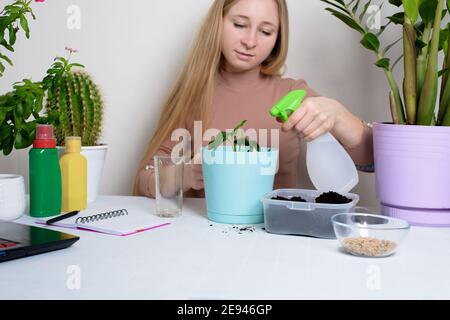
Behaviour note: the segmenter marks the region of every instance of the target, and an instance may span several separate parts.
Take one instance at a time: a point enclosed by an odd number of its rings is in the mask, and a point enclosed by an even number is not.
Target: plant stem
[[[390,95],[391,113],[394,123],[399,124],[405,124],[406,122],[400,91],[391,70],[383,69],[391,89]],[[379,59],[383,58],[383,55],[379,52],[376,57]]]
[[[391,71],[387,69],[383,69],[391,89],[390,95],[391,113],[392,118],[395,124],[405,124],[406,122],[405,114],[401,97],[400,91],[398,87],[397,83]],[[365,28],[360,24],[358,20],[350,9],[345,5],[348,13],[352,18],[361,28],[365,30]],[[377,50],[376,56],[378,61],[385,58],[383,54],[380,50]]]
[[[417,59],[417,100],[420,100],[420,94],[421,94],[424,82],[425,74],[426,72],[428,51],[430,39],[430,35],[432,30],[432,24],[427,24],[429,25],[426,25],[423,33],[420,39],[425,43],[427,44],[427,46],[421,49]]]
[[[448,80],[448,70],[443,73],[442,79],[440,95],[440,103],[438,115],[438,119],[437,120],[439,125],[443,123],[445,117],[447,112],[450,107],[450,83]],[[443,70],[444,70],[450,67],[450,42],[448,39],[446,44],[447,48],[443,51],[447,54],[444,58],[443,65]],[[450,23],[447,28],[450,30]]]
[[[439,0],[436,10],[430,50],[424,84],[420,97],[417,118],[417,124],[422,125],[431,125],[434,118],[434,112],[437,95],[438,71],[438,54],[439,44],[440,28],[442,17],[443,0]]]
[[[409,18],[405,15],[405,21],[403,27],[403,35],[404,57],[404,75],[403,90],[407,120],[407,124],[415,124],[417,103],[416,102],[416,87],[417,83],[416,68],[416,49],[415,47],[416,35],[413,24]]]

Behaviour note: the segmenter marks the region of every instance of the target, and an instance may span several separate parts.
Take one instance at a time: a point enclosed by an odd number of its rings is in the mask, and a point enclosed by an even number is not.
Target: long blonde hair
[[[184,126],[184,121],[188,115],[193,115],[196,120],[203,121],[203,131],[207,129],[210,120],[214,90],[214,80],[223,63],[221,41],[224,17],[238,0],[215,0],[203,22],[189,55],[176,82],[169,95],[162,112],[154,134],[147,148],[145,155],[140,164],[138,174],[150,161],[161,145],[171,134],[176,128]],[[274,47],[270,55],[261,65],[261,73],[271,76],[280,75],[286,61],[288,49],[289,25],[287,5],[285,0],[274,0],[278,6],[280,26],[278,36]],[[138,195],[138,176],[136,176],[133,194]]]

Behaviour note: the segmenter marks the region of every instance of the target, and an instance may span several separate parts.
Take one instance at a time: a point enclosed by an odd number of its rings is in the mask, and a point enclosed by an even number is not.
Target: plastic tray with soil
[[[352,202],[352,199],[350,199],[338,193],[331,191],[320,194],[315,200],[315,203],[336,204],[343,204]],[[308,202],[300,196],[285,197],[277,195],[271,198],[273,200],[291,201],[298,202]]]
[[[277,189],[266,195],[262,200],[264,209],[264,226],[266,231],[270,233],[288,235],[301,235],[321,238],[332,239],[336,238],[331,221],[331,217],[338,213],[353,212],[359,200],[358,194],[348,193],[340,194],[336,192],[324,192],[308,189]]]
[[[299,202],[307,202],[306,200],[299,196],[287,197],[277,196],[270,198],[273,200],[292,201]]]
[[[352,199],[350,199],[338,193],[331,191],[323,193],[315,199],[316,204],[317,203],[334,204],[343,204],[352,202]]]

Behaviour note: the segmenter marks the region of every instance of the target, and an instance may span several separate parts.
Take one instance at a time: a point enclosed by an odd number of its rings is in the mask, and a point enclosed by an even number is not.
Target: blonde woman
[[[178,128],[186,128],[194,138],[194,121],[202,121],[202,129],[215,128],[222,131],[232,128],[243,119],[248,120],[243,130],[279,129],[279,165],[273,188],[296,188],[298,179],[297,173],[299,150],[299,138],[311,140],[330,131],[347,150],[357,165],[369,167],[373,163],[372,130],[358,118],[353,115],[339,102],[329,98],[321,97],[302,80],[282,78],[281,74],[287,56],[289,27],[287,6],[285,0],[215,0],[205,18],[191,52],[166,102],[154,135],[150,142],[135,179],[134,194],[154,197],[155,191],[153,164],[152,158],[156,154],[170,154],[173,147],[180,141],[171,141],[171,133]],[[295,89],[303,89],[307,91],[307,97],[300,108],[282,125],[269,116],[268,110],[279,100],[290,91]],[[201,164],[192,161],[185,168],[183,192],[189,197],[204,197],[204,189]],[[198,140],[193,142],[197,145],[191,146],[196,159],[199,154]],[[202,141],[200,145],[205,145],[210,141]]]

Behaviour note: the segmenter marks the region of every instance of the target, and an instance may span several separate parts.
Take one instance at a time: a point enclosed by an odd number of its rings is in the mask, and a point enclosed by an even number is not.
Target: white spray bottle
[[[307,170],[312,183],[318,191],[326,192],[331,191],[339,193],[347,193],[358,183],[359,179],[357,171],[353,161],[349,155],[343,147],[330,133],[327,133],[307,143],[306,160]],[[302,90],[295,90],[290,92],[277,103],[270,111],[270,115],[274,117],[280,122],[285,123],[289,116],[299,108],[306,95],[306,91]]]

